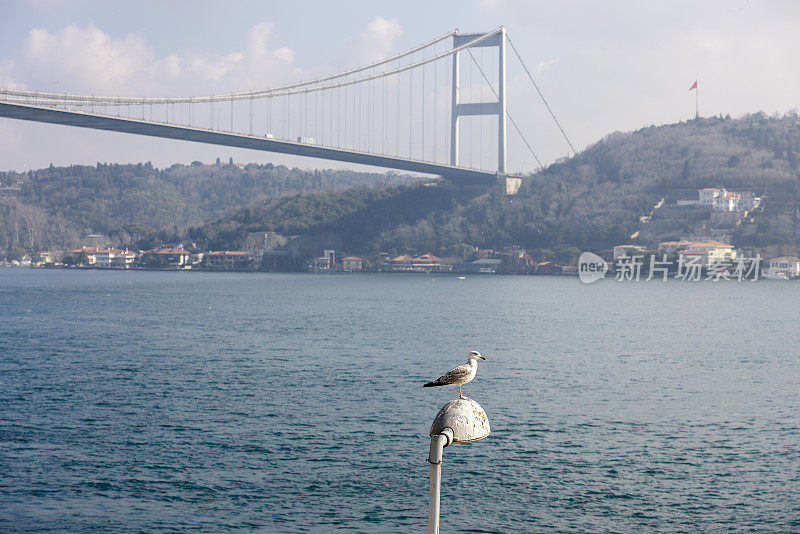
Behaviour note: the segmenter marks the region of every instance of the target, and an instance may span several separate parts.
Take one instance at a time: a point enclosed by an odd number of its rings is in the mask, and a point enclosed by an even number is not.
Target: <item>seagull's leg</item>
[[[462,393],[461,386],[462,385],[457,386],[459,387],[459,394],[460,398],[464,398]]]

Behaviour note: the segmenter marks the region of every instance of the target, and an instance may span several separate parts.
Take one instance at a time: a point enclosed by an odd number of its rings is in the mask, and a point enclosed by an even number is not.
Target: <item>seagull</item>
[[[453,369],[431,382],[424,384],[423,387],[430,387],[450,385],[454,385],[459,387],[459,394],[460,398],[464,398],[461,390],[461,386],[473,380],[477,371],[477,359],[486,360],[478,351],[471,351],[468,356],[468,362]]]

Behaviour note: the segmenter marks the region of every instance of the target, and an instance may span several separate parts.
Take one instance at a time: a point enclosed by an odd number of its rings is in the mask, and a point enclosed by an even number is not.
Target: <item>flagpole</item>
[[[698,119],[699,117],[699,84],[697,84],[696,91],[696,117],[694,118]]]

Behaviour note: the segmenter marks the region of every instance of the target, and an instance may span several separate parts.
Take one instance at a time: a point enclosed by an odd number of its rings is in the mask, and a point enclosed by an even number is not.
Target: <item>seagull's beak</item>
[[[487,359],[483,356],[481,355],[477,357],[482,360],[486,360]]]

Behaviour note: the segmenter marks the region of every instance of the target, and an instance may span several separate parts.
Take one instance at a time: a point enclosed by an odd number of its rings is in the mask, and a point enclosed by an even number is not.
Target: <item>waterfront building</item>
[[[789,278],[797,278],[800,274],[800,258],[787,256],[770,259],[769,266],[767,273],[773,275],[784,275]]]
[[[430,253],[426,253],[412,259],[412,269],[426,272],[439,271],[450,271],[453,267],[440,258]]]
[[[163,247],[149,250],[143,253],[143,263],[149,267],[175,269],[184,269],[191,268],[189,261],[190,253],[182,248]]]
[[[474,261],[458,265],[459,271],[460,272],[482,274],[495,274],[502,271],[501,270],[503,263],[502,258],[482,258]]]
[[[38,259],[37,264],[42,265],[53,264],[54,260],[52,254],[46,251],[42,251],[38,253]]]
[[[84,246],[82,248],[70,251],[70,255],[77,261],[81,255],[85,253],[87,259],[88,265],[94,265],[96,262],[96,256],[95,256],[99,249],[92,247],[88,247]]]
[[[433,272],[448,272],[452,270],[453,266],[433,254],[428,253],[415,257],[408,255],[401,255],[391,259],[385,267],[385,270],[394,271]]]
[[[127,268],[133,263],[136,258],[136,253],[125,250],[110,248],[111,249],[97,250],[94,255],[95,260],[94,264],[100,268]]]
[[[323,255],[314,259],[311,267],[313,271],[325,271],[334,270],[336,267],[336,255],[335,250],[331,249],[327,249],[323,251]]]
[[[716,241],[699,242],[689,241],[674,241],[659,243],[659,252],[668,254],[677,252],[683,262],[698,261],[693,258],[699,258],[700,264],[705,267],[713,264],[728,263],[732,262],[737,258],[737,254],[733,246],[729,244]]]
[[[255,256],[252,252],[240,251],[214,251],[203,254],[203,269],[223,271],[240,271],[251,270],[254,265]]]
[[[342,270],[348,272],[354,272],[363,270],[364,261],[362,258],[354,256],[349,256],[342,258]]]
[[[404,254],[396,257],[389,260],[388,265],[391,270],[412,270],[413,258],[409,255]]]
[[[135,262],[137,258],[137,253],[127,250],[123,250],[113,258],[112,263],[112,267],[117,268],[129,269]]]

